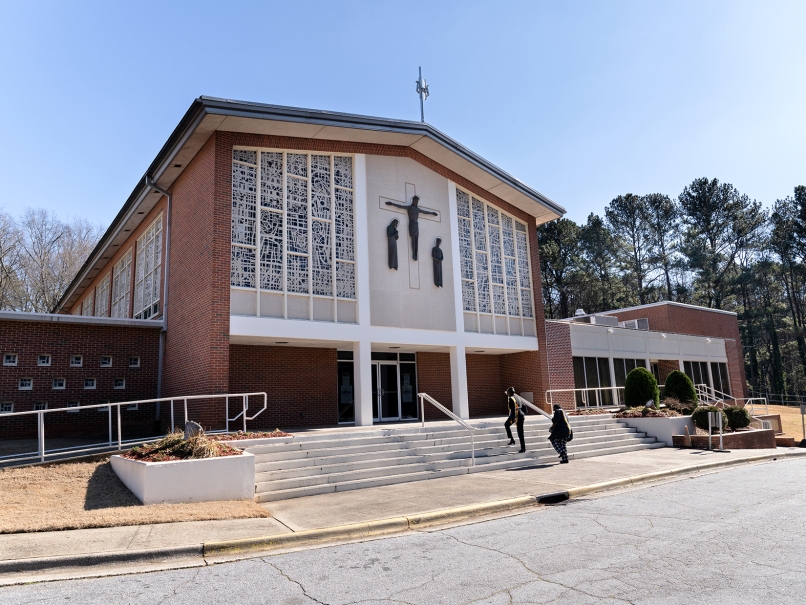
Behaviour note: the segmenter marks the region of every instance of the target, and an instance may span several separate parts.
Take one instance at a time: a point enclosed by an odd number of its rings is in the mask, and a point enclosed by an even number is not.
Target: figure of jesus
[[[406,210],[408,216],[409,222],[408,228],[412,241],[413,254],[412,259],[418,261],[418,245],[419,229],[418,218],[421,213],[431,215],[438,216],[437,212],[420,209],[418,206],[420,196],[414,195],[410,205],[400,204],[390,201],[386,201],[386,205],[391,205]]]

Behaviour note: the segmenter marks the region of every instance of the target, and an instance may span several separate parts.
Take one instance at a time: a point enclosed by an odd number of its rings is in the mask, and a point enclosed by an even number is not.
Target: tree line
[[[102,228],[84,219],[76,218],[66,221],[60,220],[54,213],[44,209],[28,208],[19,218],[0,211],[0,309],[31,312],[51,312],[62,295],[102,235]]]
[[[604,208],[604,217],[591,213],[583,225],[564,218],[539,226],[538,231],[542,276],[542,291],[546,318],[568,318],[579,308],[592,313],[668,300],[737,312],[748,383],[752,392],[792,394],[806,392],[806,234],[806,186],[796,186],[793,195],[776,201],[769,211],[730,184],[699,177],[674,198],[662,193],[618,195]]]

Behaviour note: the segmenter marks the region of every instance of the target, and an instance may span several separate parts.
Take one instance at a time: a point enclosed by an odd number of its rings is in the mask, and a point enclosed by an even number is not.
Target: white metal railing
[[[524,405],[544,416],[551,420],[552,419],[552,415],[539,408],[539,407],[528,401],[516,394],[514,396],[518,401],[520,405]]]
[[[87,405],[78,407],[53,408],[0,414],[0,425],[10,419],[36,415],[37,419],[37,451],[0,456],[0,464],[12,464],[38,460],[43,463],[47,457],[89,453],[107,450],[116,444],[119,451],[125,446],[140,444],[156,440],[162,437],[150,437],[125,440],[122,436],[122,420],[121,407],[126,407],[170,402],[170,415],[171,431],[175,430],[175,419],[174,402],[183,402],[184,424],[188,423],[188,401],[218,399],[225,398],[225,432],[229,432],[229,424],[241,418],[243,422],[243,428],[246,432],[246,422],[253,420],[267,409],[267,394],[263,392],[249,393],[183,396]],[[87,410],[107,411],[108,415],[108,441],[69,447],[45,449],[45,414],[80,412]],[[249,417],[247,414],[250,396],[263,396],[263,407]],[[241,411],[232,418],[229,417],[229,398],[241,398]],[[112,413],[112,408],[117,408],[117,439],[114,439]],[[159,415],[154,419],[159,420]]]
[[[468,430],[471,438],[471,465],[475,466],[475,452],[474,431],[477,430],[450,410],[441,404],[432,397],[426,393],[417,393],[420,400],[420,410],[422,425],[423,428],[425,425],[424,402],[427,401],[445,414]]]

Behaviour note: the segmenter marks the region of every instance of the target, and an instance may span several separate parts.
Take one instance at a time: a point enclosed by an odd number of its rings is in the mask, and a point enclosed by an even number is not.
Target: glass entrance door
[[[398,375],[398,363],[381,363],[373,363],[373,411],[376,421],[390,421],[401,420]]]

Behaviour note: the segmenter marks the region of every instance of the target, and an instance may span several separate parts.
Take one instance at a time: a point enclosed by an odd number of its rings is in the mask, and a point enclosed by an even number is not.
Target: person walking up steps
[[[550,430],[549,439],[556,452],[558,453],[562,463],[569,463],[566,444],[572,437],[572,432],[567,417],[559,404],[553,406],[554,413],[552,419],[552,426]]]
[[[509,387],[506,391],[508,398],[508,407],[509,415],[505,425],[507,435],[510,440],[508,445],[514,445],[515,441],[510,428],[512,424],[517,424],[517,431],[521,447],[520,454],[525,452],[524,424],[525,418],[524,413],[515,395],[515,391],[513,387]]]

